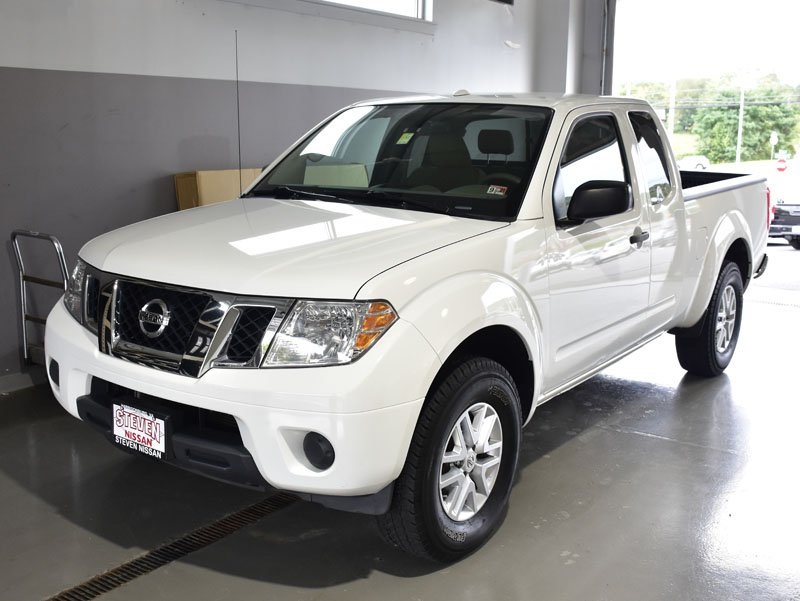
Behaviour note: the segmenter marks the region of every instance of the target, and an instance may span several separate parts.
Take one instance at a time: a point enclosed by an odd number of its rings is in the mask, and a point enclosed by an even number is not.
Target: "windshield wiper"
[[[336,202],[351,203],[354,201],[333,194],[304,189],[296,188],[284,185],[277,185],[267,189],[254,189],[245,196],[258,197],[273,197],[277,199],[309,199]]]
[[[400,193],[369,189],[350,189],[336,190],[337,194],[333,194],[331,190],[327,188],[312,190],[284,185],[276,185],[268,188],[252,190],[247,196],[260,197],[273,197],[279,199],[310,199],[353,204],[366,204],[404,209],[412,208],[436,213],[451,214],[450,206],[441,207],[434,203],[421,200],[408,198]]]
[[[451,214],[451,207],[447,205],[443,206],[439,205],[436,201],[430,202],[420,199],[410,198],[402,193],[371,189],[364,190],[347,190],[348,196],[356,197],[370,204],[395,208],[406,209],[413,208],[425,211],[446,214]]]
[[[443,197],[429,200],[417,198],[410,198],[402,191],[393,191],[370,189],[337,189],[335,195],[330,188],[317,188],[313,190],[283,185],[276,185],[261,189],[256,188],[246,195],[253,197],[273,197],[279,199],[307,199],[354,204],[362,204],[395,208],[405,210],[409,209],[448,215],[459,215],[482,218],[481,215],[471,213],[473,207],[462,205],[454,206],[446,202],[442,204]]]

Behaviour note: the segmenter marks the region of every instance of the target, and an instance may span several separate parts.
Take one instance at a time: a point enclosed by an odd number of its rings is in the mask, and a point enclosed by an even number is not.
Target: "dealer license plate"
[[[159,459],[164,455],[166,446],[166,437],[165,420],[159,418],[148,412],[122,404],[113,404],[113,426],[114,442],[119,445]]]

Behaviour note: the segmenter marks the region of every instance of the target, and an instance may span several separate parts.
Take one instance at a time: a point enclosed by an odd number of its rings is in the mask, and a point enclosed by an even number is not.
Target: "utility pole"
[[[670,138],[672,140],[675,128],[676,96],[676,79],[673,77],[670,84],[669,99],[669,105],[667,117],[667,127]]]
[[[745,91],[743,83],[740,88],[739,114],[738,123],[737,143],[736,148],[736,157],[735,162],[737,163],[741,162],[741,158],[743,135],[744,109],[744,97]]]

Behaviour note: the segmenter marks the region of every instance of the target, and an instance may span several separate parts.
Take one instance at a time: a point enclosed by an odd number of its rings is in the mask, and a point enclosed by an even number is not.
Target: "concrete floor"
[[[678,367],[670,335],[662,338],[589,381],[540,408],[525,433],[520,473],[507,519],[498,534],[478,553],[451,567],[430,566],[382,544],[371,519],[298,502],[210,546],[103,595],[101,599],[182,599],[205,600],[278,599],[485,600],[490,599],[599,600],[800,600],[800,522],[797,518],[800,402],[795,388],[800,312],[800,253],[781,243],[770,247],[770,269],[745,295],[746,312],[736,357],[724,376],[710,381],[689,377]],[[124,454],[62,411],[46,389],[36,388],[0,397],[0,598],[17,600],[46,598],[133,558],[147,550],[260,499],[258,495]]]

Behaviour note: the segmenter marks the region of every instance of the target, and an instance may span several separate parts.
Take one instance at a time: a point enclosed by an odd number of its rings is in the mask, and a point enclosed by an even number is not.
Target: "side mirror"
[[[594,180],[583,183],[575,190],[568,206],[567,217],[569,221],[576,222],[623,213],[632,207],[632,197],[630,185],[624,182],[601,180]]]

